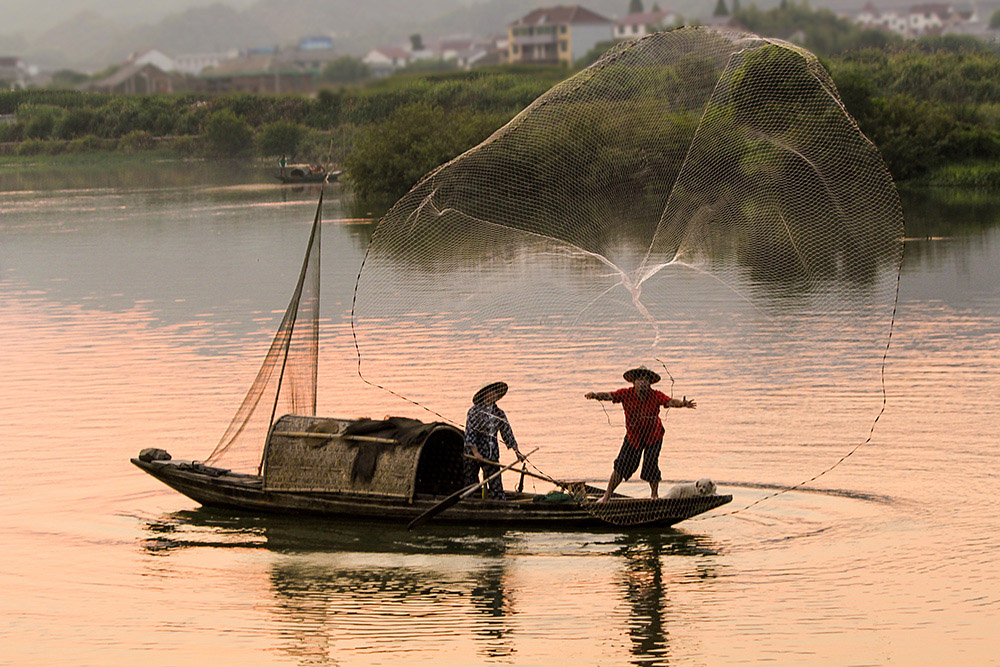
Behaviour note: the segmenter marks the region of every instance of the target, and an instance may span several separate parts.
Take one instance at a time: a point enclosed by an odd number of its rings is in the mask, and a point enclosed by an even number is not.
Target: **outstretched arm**
[[[612,401],[613,398],[610,392],[589,392],[585,394],[585,398],[587,399],[603,401]]]
[[[696,408],[696,402],[692,400],[687,399],[686,396],[681,399],[671,398],[669,402],[669,407],[690,408]]]

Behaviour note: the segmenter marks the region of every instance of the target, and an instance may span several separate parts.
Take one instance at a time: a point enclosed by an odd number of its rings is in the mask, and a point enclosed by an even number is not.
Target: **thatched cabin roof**
[[[265,490],[278,491],[351,493],[413,500],[414,493],[448,494],[461,487],[463,435],[459,429],[443,423],[426,424],[412,419],[393,417],[382,420],[345,420],[287,415],[276,421],[264,452],[263,473]]]

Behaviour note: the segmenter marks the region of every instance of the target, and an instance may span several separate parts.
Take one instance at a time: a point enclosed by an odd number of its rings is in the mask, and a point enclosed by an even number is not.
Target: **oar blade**
[[[430,508],[412,520],[407,527],[409,531],[425,523],[435,516],[458,503],[467,492],[471,492],[482,485],[478,482],[463,488],[447,497],[436,505]]]
[[[423,524],[433,517],[454,505],[460,500],[499,476],[503,473],[519,463],[521,461],[514,461],[498,470],[482,481],[468,486],[454,493],[446,498],[417,517],[408,524],[408,530]],[[538,447],[522,457],[526,460],[531,455],[538,451]]]

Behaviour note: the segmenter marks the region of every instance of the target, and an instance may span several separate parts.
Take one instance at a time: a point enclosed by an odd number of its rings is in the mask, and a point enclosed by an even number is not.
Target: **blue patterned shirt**
[[[502,436],[507,449],[517,449],[517,444],[508,420],[504,412],[495,404],[474,404],[468,411],[465,434],[465,446],[471,453],[473,446],[484,457],[495,461],[499,460],[499,447],[497,437],[498,431]]]

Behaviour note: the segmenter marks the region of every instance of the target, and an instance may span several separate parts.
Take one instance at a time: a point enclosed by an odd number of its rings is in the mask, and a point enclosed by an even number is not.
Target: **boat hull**
[[[133,457],[132,463],[168,486],[202,505],[265,513],[314,515],[396,523],[407,523],[440,502],[444,497],[417,495],[412,502],[405,499],[367,496],[362,494],[270,491],[264,489],[260,476],[235,474],[181,461],[142,461]],[[590,513],[576,502],[536,502],[538,494],[511,494],[507,501],[468,498],[434,518],[434,523],[451,523],[536,526],[563,529],[589,528],[613,525],[623,527],[666,527],[730,502],[731,495],[709,496],[683,500],[618,498],[598,506],[591,506]],[[630,515],[640,511],[651,519],[643,521],[631,521],[625,526],[613,517],[620,515]]]

